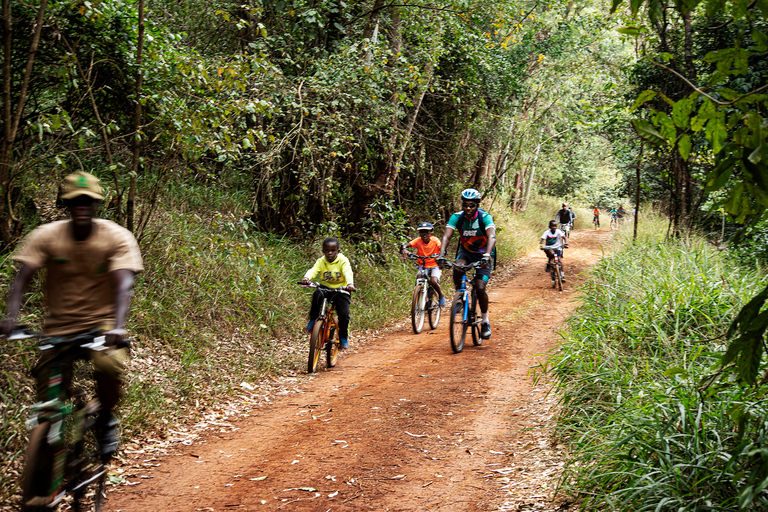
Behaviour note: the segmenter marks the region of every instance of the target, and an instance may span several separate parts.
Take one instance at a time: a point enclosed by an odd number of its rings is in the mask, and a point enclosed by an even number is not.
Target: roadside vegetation
[[[764,398],[765,366],[760,366],[761,386],[739,386],[734,365],[720,367],[727,345],[724,332],[737,313],[768,281],[763,268],[754,260],[737,258],[729,251],[721,252],[701,238],[665,240],[666,220],[643,221],[637,242],[630,242],[631,228],[620,231],[614,250],[593,269],[593,279],[583,288],[583,304],[572,318],[562,345],[550,361],[549,374],[554,378],[556,391],[561,397],[558,437],[570,447],[570,458],[560,489],[582,499],[583,510],[764,510],[768,505],[765,459],[768,452],[768,410]]]

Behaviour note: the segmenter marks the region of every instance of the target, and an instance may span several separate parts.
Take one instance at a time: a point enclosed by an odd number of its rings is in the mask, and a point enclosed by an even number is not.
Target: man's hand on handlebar
[[[445,255],[440,254],[436,259],[436,261],[440,269],[444,269],[446,266],[446,260],[444,256]]]
[[[113,329],[104,333],[105,339],[105,345],[110,346],[120,345],[126,337],[127,333],[126,329]]]
[[[303,285],[309,285],[310,283],[310,281],[308,279],[304,278],[299,282]]]
[[[490,268],[490,255],[486,253],[482,255],[482,262],[481,267],[482,269],[486,269]]]
[[[346,286],[346,290],[349,292],[355,292],[356,290],[355,286],[352,284],[350,284]]]
[[[5,317],[0,323],[0,335],[6,337],[10,335],[16,327],[17,323],[15,318],[9,317]]]

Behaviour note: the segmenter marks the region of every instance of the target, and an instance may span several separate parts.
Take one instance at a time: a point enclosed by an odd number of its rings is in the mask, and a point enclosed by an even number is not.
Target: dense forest
[[[278,279],[296,279],[299,263],[316,253],[304,245],[329,234],[342,236],[356,265],[369,265],[361,274],[372,282],[394,272],[389,256],[418,219],[428,218],[440,229],[457,205],[458,192],[469,185],[482,191],[499,216],[531,213],[539,197],[552,197],[552,213],[562,198],[583,209],[638,208],[638,219],[651,210],[665,217],[664,237],[681,244],[701,234],[715,246],[732,241],[731,259],[760,267],[768,257],[768,113],[768,0],[622,0],[389,2],[382,0],[2,0],[3,100],[0,139],[0,240],[4,291],[14,271],[8,258],[22,236],[39,224],[65,215],[56,203],[56,190],[62,176],[79,169],[98,175],[107,191],[102,214],[133,230],[151,267],[137,287],[137,332],[186,365],[202,364],[205,354],[185,351],[197,341],[214,335],[266,331],[297,320],[291,313],[266,309]],[[762,284],[729,305],[729,315],[706,335],[724,338],[716,378],[759,403],[768,381],[764,360],[768,289]],[[768,450],[757,443],[740,449],[747,461],[727,490],[743,510],[766,502]],[[765,435],[762,413],[743,404],[728,409],[736,444]],[[6,423],[8,464],[21,452],[18,422]],[[36,293],[27,304],[27,315],[40,320],[41,297]],[[264,361],[274,356],[264,344],[265,360],[247,371],[263,374],[275,370]],[[181,395],[194,399],[193,383],[181,382]],[[192,272],[199,278],[183,291],[180,286]],[[147,393],[151,383],[141,383],[133,392]]]

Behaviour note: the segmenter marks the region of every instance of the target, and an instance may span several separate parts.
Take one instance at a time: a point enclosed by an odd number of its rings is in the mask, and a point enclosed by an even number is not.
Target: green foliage
[[[559,419],[561,439],[571,444],[572,455],[562,483],[571,492],[586,498],[585,509],[607,507],[613,510],[755,510],[768,506],[768,493],[765,488],[767,427],[763,390],[728,385],[730,373],[716,370],[726,349],[721,328],[732,320],[734,310],[749,301],[749,297],[766,284],[764,274],[738,266],[733,259],[698,240],[663,242],[663,220],[647,224],[638,243],[627,242],[595,268],[592,282],[584,288],[583,305],[571,321],[562,346],[552,359],[550,372],[556,380],[563,404]]]

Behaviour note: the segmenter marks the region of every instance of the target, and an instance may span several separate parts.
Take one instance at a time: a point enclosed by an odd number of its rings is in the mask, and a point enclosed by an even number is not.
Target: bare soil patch
[[[553,446],[551,433],[555,403],[546,382],[533,383],[531,371],[558,342],[557,331],[576,305],[577,285],[585,279],[584,272],[599,259],[610,238],[610,231],[581,230],[574,233],[564,260],[567,282],[562,294],[551,287],[540,250],[495,273],[489,287],[493,336],[478,348],[468,344],[461,354],[453,354],[449,344],[447,307],[438,329],[413,335],[409,322],[385,336],[352,339],[351,349],[343,353],[336,368],[280,382],[280,391],[259,400],[244,392],[243,401],[250,402],[250,413],[205,418],[206,436],[197,435],[194,430],[172,431],[174,448],[126,445],[124,463],[114,471],[126,482],[111,489],[107,508],[111,511],[209,511],[242,510],[338,511],[383,510],[402,511],[573,510],[575,506],[552,496],[562,466],[561,447]]]

